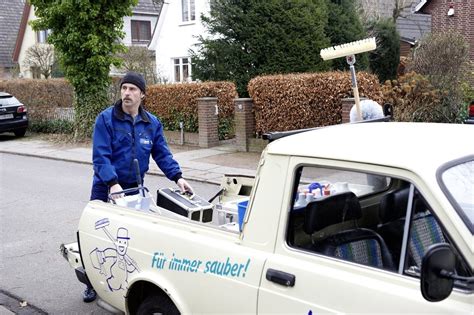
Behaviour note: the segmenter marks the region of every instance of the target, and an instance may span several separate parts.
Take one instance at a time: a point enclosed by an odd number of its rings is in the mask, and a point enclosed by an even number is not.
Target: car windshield
[[[0,103],[3,107],[4,106],[18,105],[19,101],[13,96],[4,96],[0,97]]]
[[[472,232],[474,224],[474,160],[466,161],[446,169],[442,174],[442,181],[448,191],[448,197],[452,197],[457,204],[458,205],[454,205],[458,210],[466,223]]]

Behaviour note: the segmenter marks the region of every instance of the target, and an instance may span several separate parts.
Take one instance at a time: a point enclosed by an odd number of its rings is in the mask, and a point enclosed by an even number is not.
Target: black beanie
[[[139,73],[133,72],[128,72],[122,79],[120,83],[120,86],[121,88],[124,83],[128,83],[136,85],[143,93],[145,93],[146,87],[146,83],[143,77]]]

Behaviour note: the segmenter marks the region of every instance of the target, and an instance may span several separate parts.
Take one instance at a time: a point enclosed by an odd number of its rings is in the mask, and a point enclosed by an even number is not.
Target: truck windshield
[[[474,160],[469,161],[465,161],[444,170],[442,174],[442,181],[447,191],[447,195],[472,233],[474,229]]]

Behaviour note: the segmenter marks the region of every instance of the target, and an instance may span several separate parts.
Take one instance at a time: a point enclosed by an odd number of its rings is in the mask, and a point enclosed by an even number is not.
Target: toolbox
[[[194,194],[195,195],[182,194],[180,190],[174,190],[170,188],[164,188],[157,191],[157,206],[161,207],[186,217],[194,221],[205,222],[203,223],[212,221],[213,205],[206,200],[199,196]]]

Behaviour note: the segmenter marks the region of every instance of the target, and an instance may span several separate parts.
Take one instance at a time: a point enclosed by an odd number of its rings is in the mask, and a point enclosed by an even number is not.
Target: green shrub
[[[198,112],[197,99],[205,97],[217,97],[219,128],[219,139],[225,139],[234,136],[232,125],[233,125],[234,105],[234,99],[238,96],[236,90],[235,84],[231,82],[204,82],[202,83],[193,83],[162,85],[152,85],[147,88],[147,95],[145,101],[145,107],[152,113],[158,116],[166,130],[179,130],[179,124],[182,120],[185,132],[198,132]]]
[[[435,121],[444,122],[456,123],[464,121],[465,115],[465,102],[461,83],[469,81],[469,44],[461,34],[453,31],[448,32],[442,32],[432,33],[423,38],[415,48],[412,62],[409,65],[409,70],[414,71],[426,77],[432,86],[442,92],[439,99],[440,101],[436,109],[437,116]]]
[[[219,120],[218,132],[218,136],[220,140],[228,139],[232,138],[235,134],[235,130],[234,117],[232,116],[230,117],[223,117],[223,118]]]
[[[44,133],[56,133],[69,134],[73,134],[74,130],[74,122],[66,120],[58,119],[53,120],[36,120],[30,121],[29,126],[29,130],[33,132]]]
[[[388,19],[384,20],[379,20],[372,23],[369,28],[377,40],[377,46],[376,50],[369,53],[369,58],[370,68],[379,78],[380,82],[384,82],[387,80],[394,80],[397,76],[397,70],[400,58],[400,37],[396,28],[396,26],[392,19]]]
[[[432,86],[427,78],[414,72],[411,72],[399,77],[398,80],[388,81],[382,86],[385,101],[393,105],[393,116],[396,121],[421,122],[438,122],[442,120],[440,116],[439,107],[441,103],[442,93],[437,89]]]

